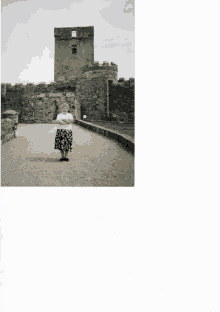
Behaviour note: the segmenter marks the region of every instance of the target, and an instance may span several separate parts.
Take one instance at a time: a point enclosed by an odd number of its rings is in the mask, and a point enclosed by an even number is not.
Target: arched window
[[[72,45],[72,54],[76,54],[77,52],[77,46],[76,45]]]

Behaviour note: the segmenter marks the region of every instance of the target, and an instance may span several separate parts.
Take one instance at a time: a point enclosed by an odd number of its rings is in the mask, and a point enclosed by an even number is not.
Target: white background
[[[220,1],[138,1],[136,3],[136,123],[135,188],[4,188],[4,219],[3,230],[5,312],[66,311],[120,312],[124,311],[220,312],[220,243],[219,216],[220,172],[219,125],[220,45],[219,41],[220,19]]]

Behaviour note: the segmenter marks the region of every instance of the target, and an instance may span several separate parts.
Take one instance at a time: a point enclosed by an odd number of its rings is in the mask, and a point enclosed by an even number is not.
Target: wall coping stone
[[[113,130],[106,127],[99,126],[92,123],[86,122],[82,120],[76,119],[76,124],[78,124],[81,126],[90,126],[96,129],[96,132],[100,129],[104,131],[104,133],[100,133],[105,136],[110,137],[116,141],[120,142],[123,146],[124,145],[126,144],[129,149],[133,152],[134,152],[134,147],[135,143],[133,138],[129,136],[118,132]],[[113,134],[113,137],[109,136],[109,134]]]

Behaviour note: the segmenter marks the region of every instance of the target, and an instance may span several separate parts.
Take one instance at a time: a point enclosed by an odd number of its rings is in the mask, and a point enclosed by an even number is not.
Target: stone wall
[[[82,67],[90,62],[94,62],[94,26],[89,27],[74,27],[54,28],[55,48],[54,81],[58,81],[59,78],[69,79],[71,77],[78,77],[82,75],[81,71]],[[77,31],[76,37],[72,37],[71,32],[73,31]],[[73,53],[73,44],[76,48],[76,53]]]
[[[81,105],[81,118],[83,114],[87,116],[87,120],[91,121],[96,120],[101,120],[106,116],[107,110],[107,80],[103,77],[98,77],[96,78],[87,78],[89,79],[84,78],[80,79],[78,85],[77,84],[76,96],[78,101]]]
[[[29,105],[24,108],[22,112],[22,116],[20,118],[19,122],[30,123],[49,123],[53,121],[57,116],[61,111],[60,107],[64,102],[69,104],[69,112],[75,117],[75,98],[73,94],[67,93],[65,96],[61,93],[51,93],[49,94],[41,94],[37,96],[33,95],[29,101]]]
[[[127,82],[124,78],[120,78],[117,83],[115,83],[111,80],[108,81],[109,101],[109,108],[110,116],[109,116],[111,120],[119,120],[127,122],[134,122],[135,103],[135,93],[134,78],[130,78]]]
[[[78,80],[76,91],[76,95],[81,106],[81,117],[86,114],[86,121],[93,121],[106,119],[107,113],[107,93],[108,79],[112,79],[116,84],[117,80],[118,70],[118,66],[114,63],[109,64],[108,62],[104,62],[101,64],[98,62],[94,62],[84,66],[82,70],[83,74],[82,78]]]
[[[14,123],[11,119],[7,118],[3,119],[1,119],[1,143],[3,144],[13,138],[14,138]]]
[[[1,95],[1,113],[9,109],[16,110],[19,114],[19,122],[33,123],[35,122],[46,123],[52,121],[56,110],[56,104],[58,107],[65,101],[69,104],[70,108],[70,112],[75,116],[75,108],[73,104],[76,98],[71,96],[73,89],[75,95],[76,85],[76,80],[64,82],[46,84],[42,83],[36,85],[34,84],[26,84],[28,85],[18,84],[14,85],[1,83],[1,90],[3,91]],[[79,108],[79,104],[78,102],[78,110]]]
[[[127,82],[123,78],[117,79],[117,66],[112,62],[110,66],[106,61],[102,65],[95,61],[92,65],[85,66],[83,75],[79,78],[68,81],[59,82],[47,84],[41,83],[37,85],[33,84],[24,85],[20,84],[13,86],[10,84],[1,84],[2,96],[1,111],[3,112],[9,109],[16,110],[19,114],[19,122],[34,123],[44,123],[51,122],[59,112],[59,107],[64,101],[68,103],[70,107],[70,111],[78,119],[82,119],[82,115],[86,115],[88,121],[107,120],[111,119],[116,120],[122,118],[123,120],[134,121],[134,79],[130,78]]]
[[[111,62],[110,65],[108,62],[104,62],[101,64],[98,62],[92,62],[94,63],[90,63],[82,68],[83,76],[85,78],[90,78],[105,77],[105,79],[110,79],[114,82],[116,83],[118,79],[118,67],[115,63]]]
[[[24,104],[23,97],[24,94],[23,91],[16,91],[15,89],[16,88],[5,91],[5,93],[1,94],[1,112],[3,112],[9,109],[16,110],[14,111],[20,112],[21,110],[22,105]],[[6,86],[5,84],[5,88],[6,90]]]
[[[43,82],[38,84],[30,83],[26,85],[21,84],[17,84],[13,85],[9,83],[1,83],[1,88],[2,92],[1,96],[4,97],[9,97],[10,92],[18,95],[19,94],[23,94],[32,93],[36,95],[38,95],[42,93],[48,93],[46,94],[57,92],[74,92],[76,89],[77,81],[76,77],[75,79],[71,79],[66,81],[53,82],[46,84],[48,83]]]

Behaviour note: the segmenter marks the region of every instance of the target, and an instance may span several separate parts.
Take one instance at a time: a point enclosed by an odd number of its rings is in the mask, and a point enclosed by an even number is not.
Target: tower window
[[[72,54],[76,54],[77,52],[77,46],[76,45],[72,45]]]
[[[76,37],[76,31],[72,31],[72,37]]]

